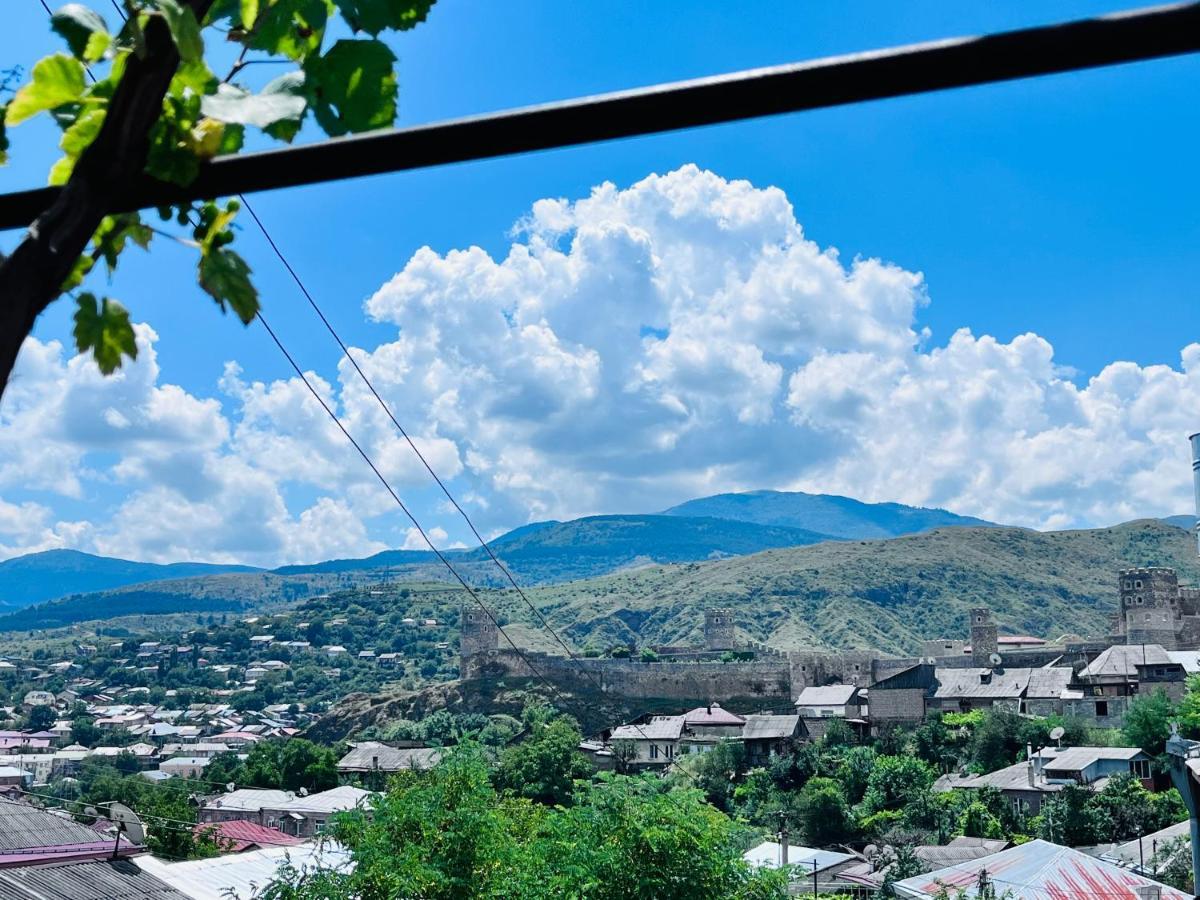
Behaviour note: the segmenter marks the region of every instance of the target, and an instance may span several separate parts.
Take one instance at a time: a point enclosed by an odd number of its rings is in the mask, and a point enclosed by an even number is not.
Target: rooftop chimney
[[[1200,433],[1196,433],[1189,437],[1191,448],[1193,476],[1195,499],[1195,507],[1198,520],[1200,520]],[[1198,547],[1198,553],[1200,553],[1200,521],[1198,521],[1196,528]]]

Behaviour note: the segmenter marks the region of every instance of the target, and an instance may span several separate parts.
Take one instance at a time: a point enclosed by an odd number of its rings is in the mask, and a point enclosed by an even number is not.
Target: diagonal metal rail
[[[130,193],[122,212],[182,201],[212,198],[469,161],[901,96],[1200,52],[1200,1],[1134,10],[1096,18],[980,36],[950,39],[745,71],[618,92],[408,128],[390,130],[216,159],[204,165],[196,181],[183,188],[147,178]],[[53,200],[59,188],[42,188],[0,195],[0,230],[29,225]]]

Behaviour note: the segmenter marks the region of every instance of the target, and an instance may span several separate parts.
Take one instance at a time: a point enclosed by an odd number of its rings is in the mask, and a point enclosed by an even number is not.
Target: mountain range
[[[748,554],[767,549],[811,544],[827,540],[890,537],[944,526],[989,524],[949,512],[890,504],[869,504],[843,497],[758,490],[747,494],[724,494],[693,500],[657,515],[616,515],[587,517],[566,522],[550,521],[521,526],[493,540],[490,547],[531,585],[593,577],[633,566],[706,560]],[[72,550],[53,550],[17,557],[0,563],[0,606],[15,609],[68,596],[201,576],[265,571],[251,566],[192,563],[154,564],[97,556]],[[306,565],[289,565],[270,571],[273,575],[292,576],[392,570],[395,577],[443,577],[432,552],[389,550],[366,558],[329,560]],[[485,584],[491,578],[486,551],[479,548],[447,553],[469,568],[480,562]]]

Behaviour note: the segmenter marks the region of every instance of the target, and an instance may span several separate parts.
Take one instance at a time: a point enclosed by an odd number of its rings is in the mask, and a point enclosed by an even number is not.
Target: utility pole
[[[818,861],[815,856],[812,861],[813,869],[812,875],[813,885],[813,896],[814,898],[818,897],[819,890],[818,887]]]

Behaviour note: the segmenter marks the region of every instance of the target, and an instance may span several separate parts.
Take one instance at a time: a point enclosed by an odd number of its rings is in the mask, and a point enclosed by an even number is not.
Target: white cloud
[[[421,450],[489,536],[525,521],[606,512],[651,511],[708,492],[774,487],[930,505],[1036,527],[1086,526],[1190,508],[1186,437],[1200,403],[1200,344],[1184,348],[1179,368],[1115,361],[1085,383],[1056,361],[1049,341],[1029,333],[1005,343],[963,330],[937,345],[918,322],[927,298],[921,274],[875,259],[843,260],[806,238],[784,193],[687,167],[621,189],[606,183],[577,201],[537,200],[499,259],[475,246],[441,255],[423,247],[364,304],[370,318],[396,327],[394,340],[354,354]],[[139,359],[113,378],[102,378],[88,358],[66,358],[59,342],[28,341],[0,411],[0,555],[65,545],[146,559],[213,559],[270,564],[373,553],[389,543],[422,550],[424,544],[299,379],[248,382],[236,363],[227,363],[216,397],[198,397],[161,380],[151,328],[138,326]],[[465,536],[413,453],[344,359],[333,383],[311,374],[313,385],[423,518],[442,521],[429,532],[439,547]]]

